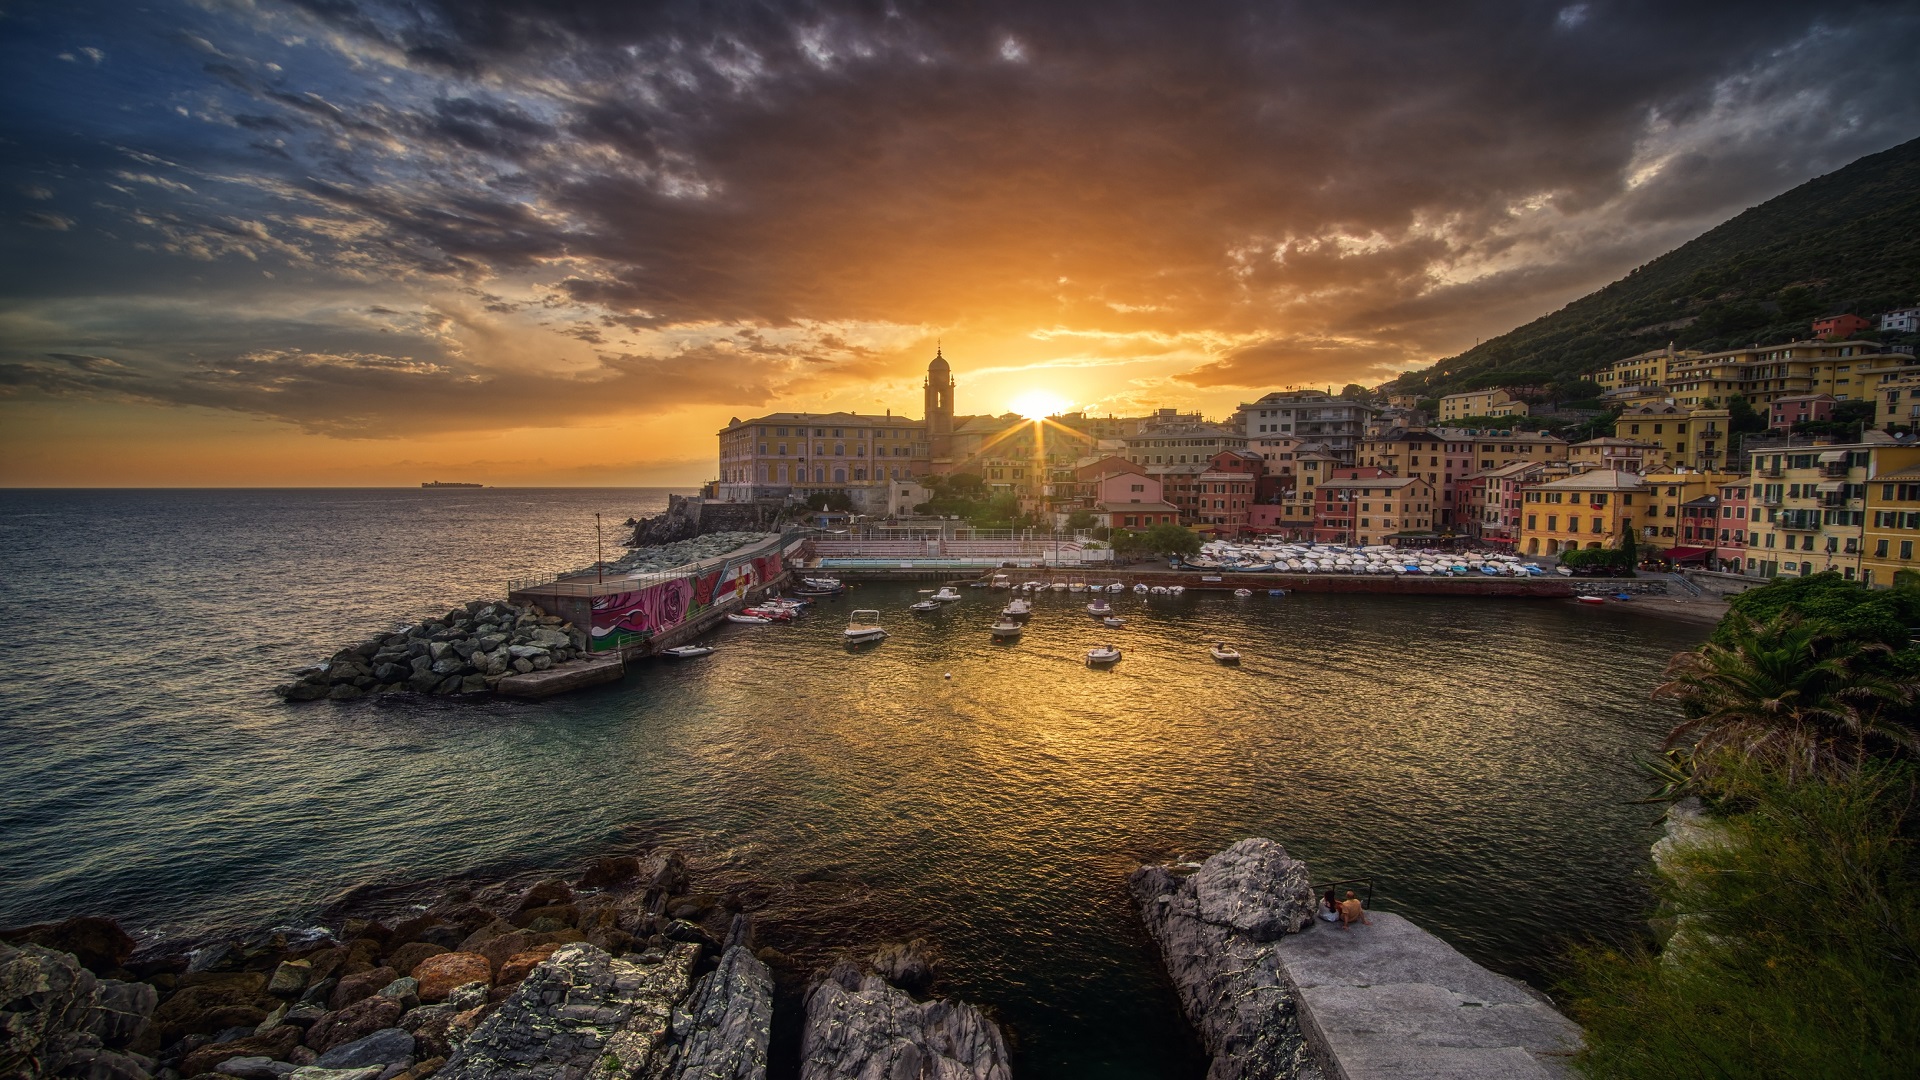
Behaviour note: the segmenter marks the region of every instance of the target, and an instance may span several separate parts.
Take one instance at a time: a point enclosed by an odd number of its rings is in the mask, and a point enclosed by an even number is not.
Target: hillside
[[[1545,373],[1566,383],[1618,359],[1674,341],[1679,347],[1710,350],[1807,337],[1812,319],[1848,311],[1864,315],[1915,302],[1920,290],[1920,138],[1812,180],[1752,209],[1561,309],[1421,371],[1408,373],[1386,388],[1426,396],[1499,383],[1503,372]]]

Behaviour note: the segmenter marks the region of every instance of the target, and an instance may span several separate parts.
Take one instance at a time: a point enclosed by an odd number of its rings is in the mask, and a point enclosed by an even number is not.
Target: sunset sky
[[[695,484],[714,474],[715,428],[777,409],[920,412],[919,378],[938,340],[955,367],[960,412],[997,412],[1036,389],[1102,414],[1178,405],[1223,417],[1236,403],[1285,386],[1380,382],[1534,318],[1793,185],[1920,134],[1920,9],[1901,3],[1052,3],[640,3],[629,0],[195,0],[113,3],[72,0],[0,8],[6,110],[0,116],[0,485],[414,484],[432,478],[504,484]]]

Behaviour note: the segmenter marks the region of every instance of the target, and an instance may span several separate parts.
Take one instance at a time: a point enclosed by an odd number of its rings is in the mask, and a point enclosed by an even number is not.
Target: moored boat
[[[684,645],[661,650],[661,655],[675,659],[688,659],[700,657],[712,654],[715,650],[712,646]]]
[[[728,613],[727,618],[729,622],[751,625],[770,625],[774,620],[763,616],[744,613]]]
[[[909,610],[918,613],[930,613],[942,610],[944,605],[936,600],[929,599],[916,602],[910,606]]]
[[[1125,620],[1119,617],[1110,615],[1101,619],[1102,624],[1108,628],[1121,628],[1126,625]]]
[[[1209,647],[1209,652],[1216,661],[1223,664],[1236,664],[1240,662],[1241,654],[1234,648],[1224,643],[1217,643]]]
[[[989,629],[992,637],[996,639],[1012,639],[1020,637],[1024,631],[1024,626],[1020,623],[1003,617],[1001,620],[991,625]]]
[[[1122,657],[1121,650],[1111,645],[1102,645],[1086,652],[1086,663],[1090,666],[1104,666],[1118,662]]]
[[[961,594],[949,584],[940,588],[932,597],[935,602],[948,603],[956,602],[962,599]]]
[[[850,614],[848,625],[843,632],[845,642],[850,645],[876,642],[884,639],[889,635],[880,625],[880,611],[873,609],[857,609]]]
[[[1254,595],[1252,589],[1242,588],[1236,588],[1232,594],[1237,598],[1249,598]]]

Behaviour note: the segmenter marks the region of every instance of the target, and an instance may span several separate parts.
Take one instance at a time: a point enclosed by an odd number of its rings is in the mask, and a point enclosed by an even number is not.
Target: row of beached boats
[[[1077,594],[1096,593],[1120,594],[1129,591],[1129,586],[1121,582],[1101,583],[1091,583],[1083,581],[1057,581],[1051,583],[1032,581],[1015,584],[1005,575],[996,575],[985,585],[995,589],[1006,589],[1022,593],[1065,592]],[[1184,585],[1161,586],[1149,586],[1143,583],[1132,585],[1131,592],[1141,595],[1179,595],[1188,590]],[[983,583],[973,583],[973,587],[978,587]]]
[[[1359,546],[1273,543],[1250,543],[1214,540],[1202,545],[1200,552],[1181,561],[1186,568],[1228,573],[1310,573],[1522,577],[1543,575],[1546,570],[1515,555],[1500,553],[1451,553],[1430,549],[1408,549],[1382,545]]]

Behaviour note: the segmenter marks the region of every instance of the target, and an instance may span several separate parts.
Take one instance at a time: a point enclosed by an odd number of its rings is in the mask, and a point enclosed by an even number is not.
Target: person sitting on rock
[[[1345,930],[1355,923],[1370,925],[1363,906],[1361,902],[1353,891],[1349,890],[1346,894],[1346,898],[1340,903],[1340,920],[1341,928]]]
[[[1329,888],[1321,899],[1320,917],[1324,920],[1330,922],[1338,921],[1340,917],[1340,903],[1335,889]]]

